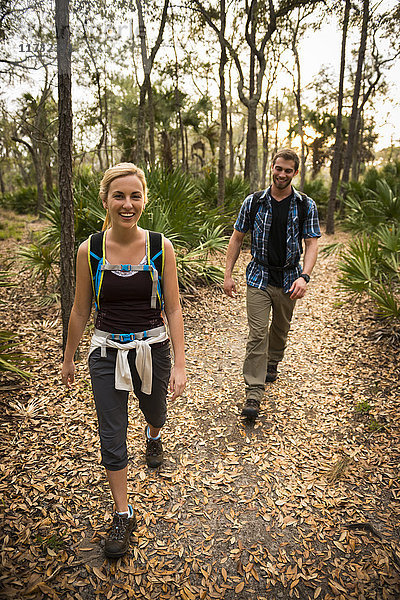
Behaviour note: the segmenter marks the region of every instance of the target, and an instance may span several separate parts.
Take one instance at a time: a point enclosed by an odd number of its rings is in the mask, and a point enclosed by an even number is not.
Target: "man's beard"
[[[290,186],[291,182],[291,179],[286,180],[282,182],[281,180],[280,182],[276,176],[273,176],[273,181],[275,185],[278,189],[284,189],[289,186]]]

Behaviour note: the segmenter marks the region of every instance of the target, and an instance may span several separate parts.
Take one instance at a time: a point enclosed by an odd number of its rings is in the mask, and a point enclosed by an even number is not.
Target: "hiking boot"
[[[132,532],[136,527],[136,518],[134,514],[130,517],[116,513],[114,513],[114,516],[110,531],[105,543],[105,555],[110,558],[118,558],[124,555],[127,551],[129,547],[129,539]]]
[[[258,416],[260,408],[260,401],[255,398],[247,398],[242,410],[242,416],[255,419]]]
[[[147,430],[147,425],[145,429],[146,447],[146,462],[148,467],[155,468],[159,467],[163,461],[163,448],[161,438],[157,439],[153,439],[148,437]]]
[[[269,383],[274,382],[277,378],[278,374],[277,369],[278,364],[268,364],[267,369],[266,377],[264,382]]]

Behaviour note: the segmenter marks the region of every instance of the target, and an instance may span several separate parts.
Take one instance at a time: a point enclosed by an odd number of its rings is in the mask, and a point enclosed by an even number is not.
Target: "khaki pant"
[[[284,293],[282,288],[274,287],[269,285],[266,291],[247,285],[247,311],[249,332],[243,369],[243,373],[246,386],[246,396],[261,400],[263,396],[266,373],[268,363],[276,364],[281,361],[283,357],[293,312],[296,301],[290,299],[289,294]],[[271,325],[269,327],[269,319],[272,308],[272,315]]]

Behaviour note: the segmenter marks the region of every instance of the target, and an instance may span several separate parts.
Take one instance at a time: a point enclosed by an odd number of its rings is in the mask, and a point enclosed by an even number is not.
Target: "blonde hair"
[[[99,193],[101,201],[106,202],[108,195],[110,185],[115,179],[131,175],[136,175],[142,184],[144,196],[144,202],[147,203],[147,184],[144,171],[132,163],[124,162],[125,163],[120,163],[106,170],[100,184]],[[107,212],[102,228],[103,231],[110,227],[110,220]]]

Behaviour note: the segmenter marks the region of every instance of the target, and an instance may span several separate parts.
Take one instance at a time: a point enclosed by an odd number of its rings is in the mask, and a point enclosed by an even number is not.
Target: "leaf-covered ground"
[[[144,459],[144,422],[133,397],[130,404],[129,453],[129,492],[139,521],[127,556],[115,562],[105,560],[102,549],[113,506],[100,462],[96,423],[85,358],[89,334],[82,345],[76,385],[68,394],[59,383],[61,322],[56,308],[44,309],[36,304],[43,294],[24,276],[15,277],[19,287],[2,291],[1,322],[18,332],[21,345],[34,360],[30,368],[35,376],[27,383],[8,377],[1,381],[0,483],[1,503],[0,597],[15,599],[111,600],[140,599],[285,599],[398,600],[400,596],[400,429],[397,350],[370,337],[376,326],[365,307],[344,305],[337,284],[336,258],[320,256],[306,299],[298,303],[287,350],[278,380],[267,388],[260,418],[252,425],[239,417],[244,397],[241,370],[246,335],[244,270],[248,255],[237,266],[240,295],[232,301],[218,291],[205,291],[184,301],[189,383],[184,396],[169,405],[169,417],[163,433],[166,463],[155,472],[147,468]],[[15,249],[14,245],[3,241],[0,250],[3,262]],[[322,238],[321,246],[333,240]]]

